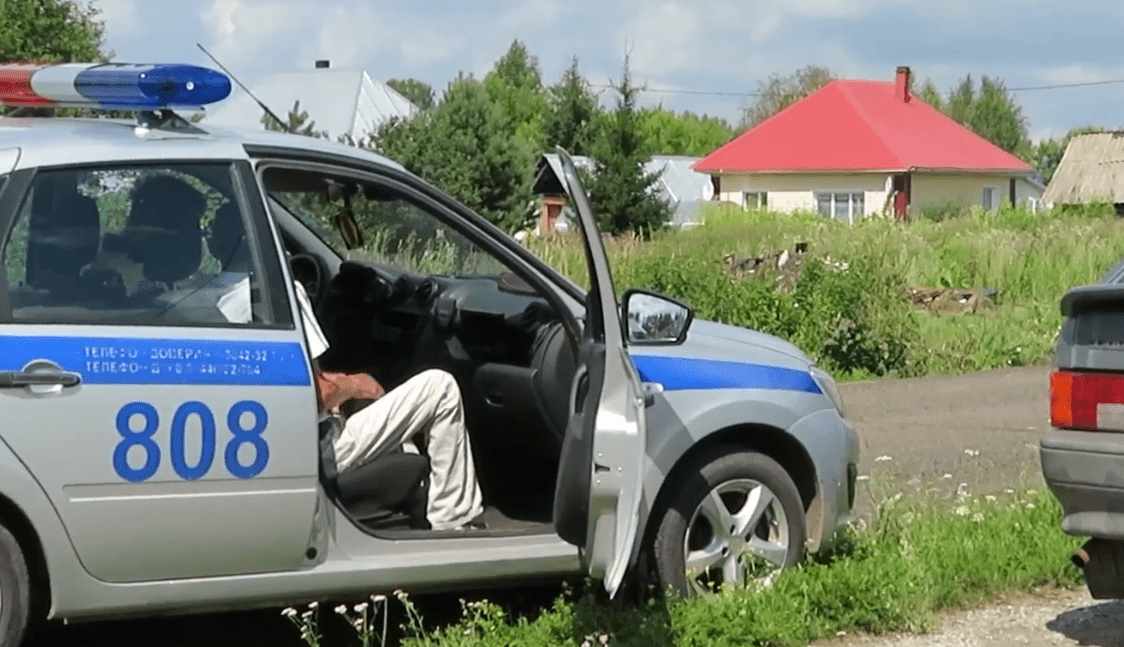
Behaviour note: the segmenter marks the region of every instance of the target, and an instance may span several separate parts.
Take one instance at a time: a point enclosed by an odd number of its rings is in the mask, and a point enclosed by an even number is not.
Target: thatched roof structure
[[[1124,203],[1124,131],[1078,135],[1071,140],[1052,178],[1043,194],[1042,201],[1046,204],[1078,204],[1098,200],[1106,200],[1113,203]]]

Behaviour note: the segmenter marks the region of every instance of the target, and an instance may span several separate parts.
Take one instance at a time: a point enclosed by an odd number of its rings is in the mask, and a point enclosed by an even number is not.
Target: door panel
[[[645,447],[644,401],[638,376],[626,350],[611,274],[594,215],[569,154],[560,151],[563,173],[581,227],[592,288],[587,296],[585,325],[571,397],[571,417],[563,445],[555,505],[555,523],[562,538],[583,548],[583,560],[591,576],[604,580],[605,589],[613,596],[623,580],[638,532],[642,469]]]
[[[59,169],[27,174],[26,182],[10,182],[0,200],[10,232],[4,249],[5,296],[0,323],[0,438],[19,456],[50,497],[85,568],[95,577],[110,582],[133,582],[266,572],[300,568],[306,558],[318,488],[315,397],[301,331],[292,325],[290,304],[268,299],[262,258],[272,250],[272,237],[256,236],[244,196],[230,164],[172,164],[165,166]],[[245,242],[263,240],[271,243],[253,250]]]

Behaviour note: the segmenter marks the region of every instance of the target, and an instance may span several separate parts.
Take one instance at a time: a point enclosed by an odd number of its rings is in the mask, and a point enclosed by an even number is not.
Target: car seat
[[[40,182],[33,194],[29,224],[25,281],[28,285],[57,292],[67,292],[77,287],[82,268],[95,260],[100,245],[100,221],[98,208],[94,199],[80,194],[75,185],[64,186],[60,180]]]
[[[121,234],[127,253],[142,265],[144,279],[169,287],[189,277],[197,271],[202,261],[202,240],[201,217],[206,205],[203,195],[184,181],[165,175],[159,175],[146,180],[137,188],[127,223]]]
[[[337,417],[331,417],[320,423],[321,472],[322,480],[329,494],[351,516],[371,528],[395,526],[405,521],[412,529],[430,529],[426,516],[430,468],[430,461],[427,456],[398,450],[381,456],[360,466],[338,473],[332,439],[341,423]]]
[[[212,256],[219,261],[224,271],[243,271],[248,263],[248,249],[245,228],[240,210],[236,202],[227,202],[217,209],[207,237],[208,248]]]

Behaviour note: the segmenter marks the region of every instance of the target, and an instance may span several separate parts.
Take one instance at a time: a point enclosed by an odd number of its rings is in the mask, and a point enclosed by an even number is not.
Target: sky
[[[329,59],[333,68],[364,69],[376,80],[412,77],[429,83],[439,93],[461,72],[481,78],[518,38],[538,60],[545,84],[553,84],[576,55],[582,73],[597,87],[618,79],[627,53],[634,82],[647,86],[639,103],[718,116],[735,123],[761,83],[774,74],[789,74],[806,65],[825,65],[841,78],[892,80],[897,66],[908,65],[917,80],[931,79],[943,93],[967,75],[999,78],[1011,89],[1084,83],[1096,85],[1015,91],[1027,119],[1032,140],[1061,136],[1078,125],[1124,128],[1124,60],[1117,41],[1124,21],[1124,2],[1114,0],[752,0],[315,0],[89,0],[106,24],[105,45],[115,61],[135,63],[174,62],[214,66],[196,46],[199,42],[249,88],[270,73],[312,69],[317,59]],[[611,92],[604,89],[603,104],[612,105]]]

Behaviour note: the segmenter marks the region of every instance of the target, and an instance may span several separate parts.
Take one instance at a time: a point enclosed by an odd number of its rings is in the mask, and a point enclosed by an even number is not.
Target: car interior
[[[462,392],[466,422],[486,508],[483,533],[515,534],[551,532],[554,485],[568,414],[568,398],[575,369],[575,346],[554,308],[534,288],[436,216],[420,200],[391,188],[302,171],[270,168],[262,174],[271,211],[278,224],[294,278],[306,287],[330,347],[320,360],[322,370],[371,374],[388,391],[422,370],[439,367],[454,375]],[[428,463],[421,438],[414,441],[422,453],[393,453],[337,476],[328,465],[324,484],[341,509],[373,534],[398,538],[434,536],[424,518]],[[372,258],[340,260],[339,228],[349,222],[370,238],[364,248]]]

